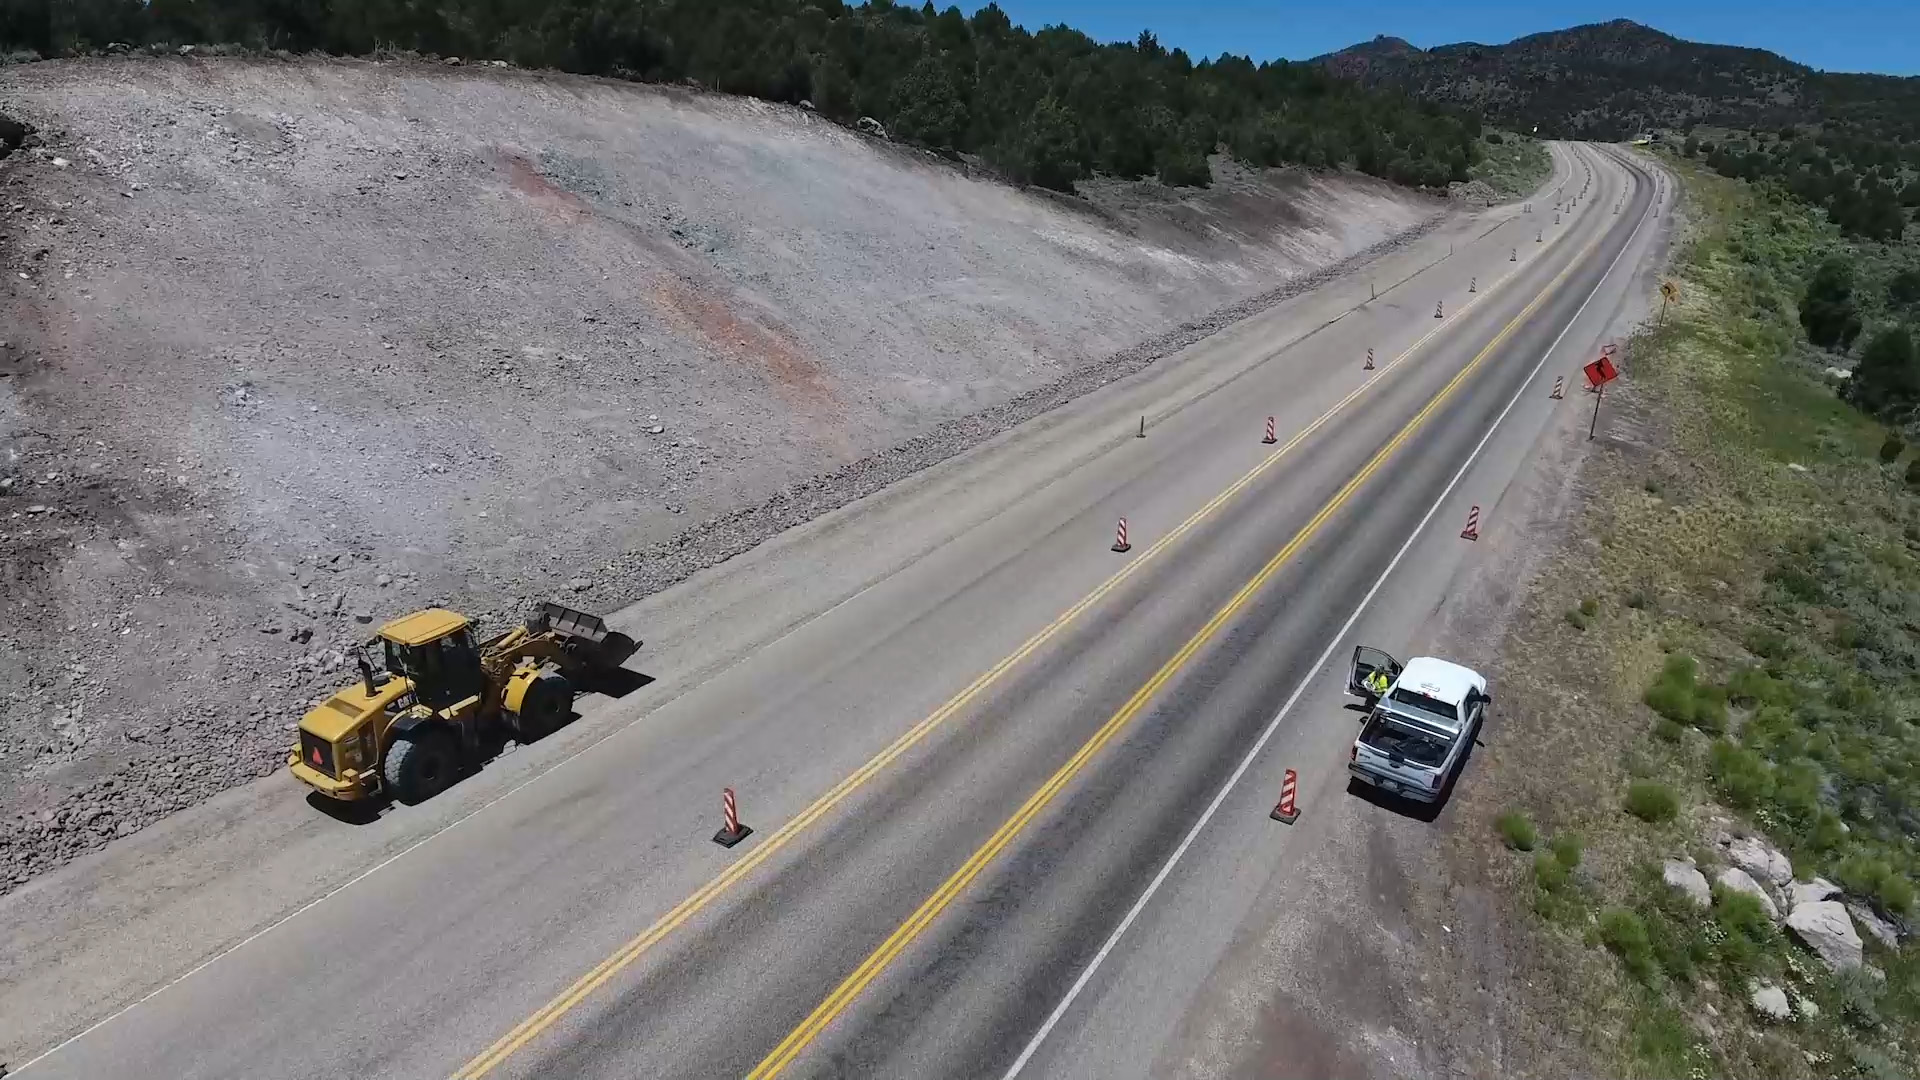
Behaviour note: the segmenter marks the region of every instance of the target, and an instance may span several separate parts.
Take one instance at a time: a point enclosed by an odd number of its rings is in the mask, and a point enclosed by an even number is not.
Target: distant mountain
[[[1819,72],[1765,50],[1690,42],[1624,19],[1526,36],[1503,45],[1460,43],[1422,50],[1396,38],[1382,37],[1315,59],[1337,75],[1372,85],[1398,88],[1424,100],[1468,107],[1500,125],[1527,130],[1538,124],[1542,136],[1620,139],[1650,128],[1686,128],[1697,124],[1754,129],[1814,124],[1839,126],[1858,136],[1891,141],[1920,139],[1920,78]]]

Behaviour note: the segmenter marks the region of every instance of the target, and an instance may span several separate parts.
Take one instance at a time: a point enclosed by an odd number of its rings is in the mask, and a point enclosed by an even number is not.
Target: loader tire
[[[382,769],[386,790],[397,801],[409,805],[425,801],[448,787],[457,776],[459,761],[458,742],[449,731],[437,724],[426,724],[398,734],[388,750]]]
[[[536,741],[560,727],[570,717],[573,697],[573,688],[566,676],[554,671],[545,671],[538,676],[527,690],[514,725],[518,741],[524,744]]]

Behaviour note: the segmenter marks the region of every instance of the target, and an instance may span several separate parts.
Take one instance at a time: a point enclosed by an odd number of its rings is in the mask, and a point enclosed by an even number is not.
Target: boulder
[[[1755,983],[1750,992],[1750,1004],[1756,1013],[1770,1020],[1780,1021],[1788,1019],[1791,1015],[1791,1008],[1785,991],[1776,985],[1769,983]]]
[[[1728,845],[1728,857],[1735,865],[1746,871],[1757,880],[1777,886],[1784,886],[1793,880],[1793,867],[1786,856],[1757,837],[1741,837]]]
[[[1890,949],[1899,947],[1899,931],[1893,924],[1882,918],[1866,905],[1855,902],[1849,902],[1845,905],[1856,925],[1864,928],[1884,946]]]
[[[1863,944],[1844,905],[1840,901],[1827,900],[1797,905],[1786,918],[1786,928],[1799,940],[1818,955],[1832,969],[1837,971],[1858,969],[1863,962]]]
[[[1790,908],[1807,903],[1812,903],[1835,898],[1841,893],[1840,887],[1822,878],[1817,877],[1810,882],[1793,882],[1785,889]]]
[[[1777,922],[1780,917],[1778,907],[1766,890],[1745,871],[1735,866],[1724,870],[1715,878],[1715,882],[1728,891],[1748,894],[1756,898],[1769,918]]]
[[[1662,877],[1667,885],[1683,893],[1699,907],[1706,908],[1711,906],[1711,892],[1705,876],[1693,865],[1683,861],[1670,859],[1663,862]]]

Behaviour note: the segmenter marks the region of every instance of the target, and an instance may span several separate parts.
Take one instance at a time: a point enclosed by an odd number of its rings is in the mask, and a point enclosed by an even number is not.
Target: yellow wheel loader
[[[287,764],[295,777],[332,800],[351,801],[382,795],[410,805],[439,793],[475,761],[490,741],[510,737],[524,744],[546,735],[569,719],[575,694],[621,664],[632,651],[630,639],[608,631],[601,619],[548,601],[527,622],[490,639],[475,641],[471,619],[436,607],[388,621],[356,655],[361,681],[338,691],[303,717]],[[377,670],[371,652],[384,662]]]

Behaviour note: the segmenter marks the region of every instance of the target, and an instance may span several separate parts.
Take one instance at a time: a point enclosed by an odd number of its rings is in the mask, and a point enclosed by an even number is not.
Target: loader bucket
[[[600,617],[549,601],[542,603],[530,625],[534,630],[549,629],[561,638],[596,645],[604,643],[610,632]]]

